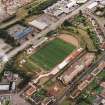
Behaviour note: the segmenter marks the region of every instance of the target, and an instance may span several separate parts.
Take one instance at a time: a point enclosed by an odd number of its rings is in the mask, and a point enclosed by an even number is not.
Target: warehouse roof
[[[33,31],[34,30],[30,27],[25,29],[21,32],[16,32],[16,38],[19,39],[23,38],[24,36],[28,36],[26,35]]]
[[[9,84],[0,84],[0,91],[8,91],[10,86]]]
[[[41,30],[45,29],[45,28],[49,25],[44,22],[42,22],[35,20],[31,21],[33,22],[29,22],[29,24]]]
[[[66,6],[69,8],[70,8],[77,3],[75,2],[77,1],[73,1],[71,2]]]

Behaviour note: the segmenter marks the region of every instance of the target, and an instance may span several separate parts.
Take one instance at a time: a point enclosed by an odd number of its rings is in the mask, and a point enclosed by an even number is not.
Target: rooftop
[[[39,29],[40,30],[46,29],[45,28],[49,25],[44,22],[41,22],[36,20],[32,20],[34,21],[29,22],[29,25],[31,25]]]

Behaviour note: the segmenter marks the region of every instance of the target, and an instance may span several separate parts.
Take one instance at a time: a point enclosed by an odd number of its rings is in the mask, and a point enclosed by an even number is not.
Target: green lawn
[[[58,39],[54,39],[56,40],[53,40],[44,46],[40,49],[34,54],[30,57],[32,61],[33,61],[43,68],[47,70],[50,70],[51,69],[59,63],[69,54],[75,49],[75,48],[76,47],[71,44],[66,43],[62,40]]]
[[[26,71],[31,72],[38,72],[39,71],[38,67],[31,62],[29,61],[31,60],[27,60],[27,61],[24,65],[23,67]]]
[[[65,99],[61,104],[62,105],[70,105],[70,101]]]

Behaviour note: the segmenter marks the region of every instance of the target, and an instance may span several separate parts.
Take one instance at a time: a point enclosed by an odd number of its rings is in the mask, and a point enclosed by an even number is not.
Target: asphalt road
[[[54,30],[62,24],[63,22],[76,14],[81,10],[86,9],[86,7],[90,4],[96,0],[89,0],[91,1],[87,2],[83,5],[78,8],[69,14],[64,17],[63,17],[60,19],[55,23],[54,23],[46,29],[41,32],[42,33],[36,34],[38,35],[33,38],[33,39],[26,42],[20,46],[14,49],[10,52],[7,54],[8,59],[12,59],[10,58],[16,55],[16,54],[24,49],[31,44],[35,43],[39,36],[40,37],[46,36],[46,35],[49,31]]]

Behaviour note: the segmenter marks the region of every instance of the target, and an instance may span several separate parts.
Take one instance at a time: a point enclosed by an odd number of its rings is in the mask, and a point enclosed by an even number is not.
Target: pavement
[[[20,97],[19,94],[15,93],[14,95],[13,93],[11,99],[12,97],[12,105],[30,105],[26,100],[25,102],[24,98]]]

